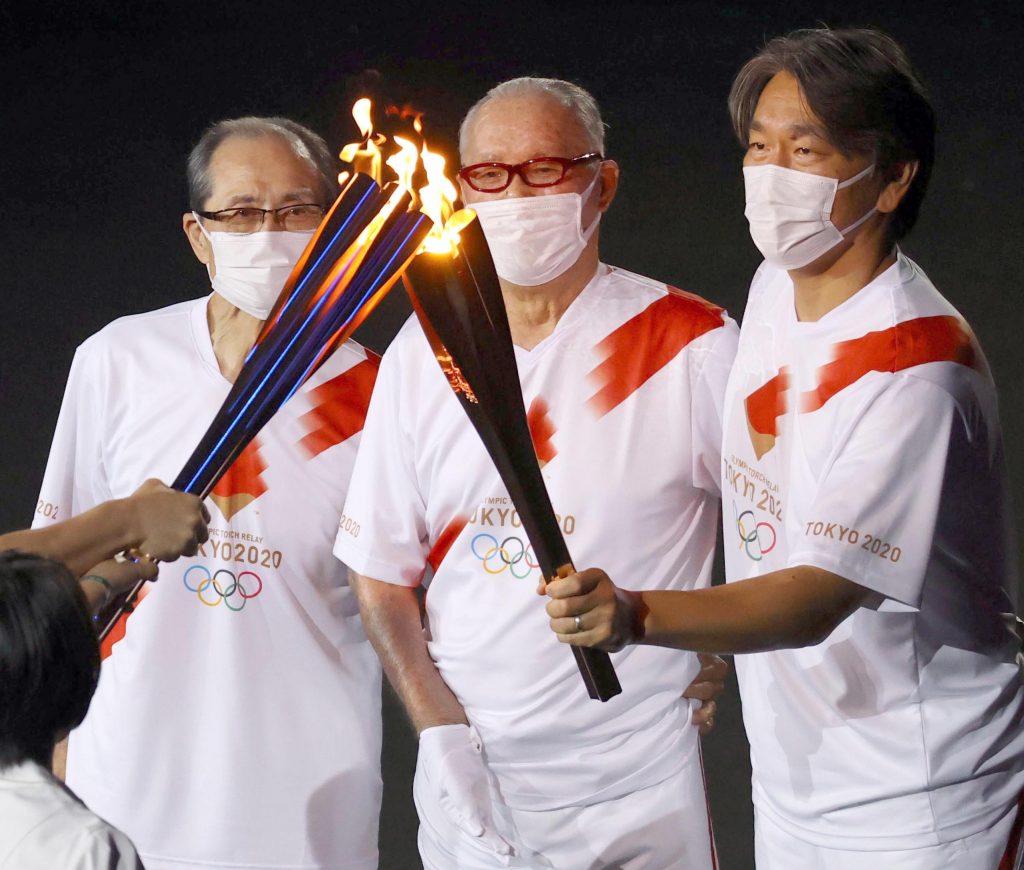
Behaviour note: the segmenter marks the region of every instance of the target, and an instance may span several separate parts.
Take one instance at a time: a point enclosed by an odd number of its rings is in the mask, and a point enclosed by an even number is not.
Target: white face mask
[[[518,286],[536,286],[549,282],[569,269],[579,258],[600,222],[600,212],[585,232],[582,227],[582,207],[600,181],[602,175],[599,171],[583,194],[575,193],[530,196],[477,202],[471,205],[479,217],[498,276]]]
[[[312,232],[280,231],[260,231],[249,234],[207,231],[197,215],[193,212],[203,233],[211,243],[216,271],[211,280],[212,288],[233,305],[260,320],[267,318],[289,275],[312,237]]]
[[[748,220],[752,239],[767,261],[786,270],[807,266],[840,243],[850,233],[876,213],[875,207],[841,231],[829,220],[836,192],[869,176],[875,168],[874,164],[845,181],[769,164],[743,167],[746,201],[745,215]]]

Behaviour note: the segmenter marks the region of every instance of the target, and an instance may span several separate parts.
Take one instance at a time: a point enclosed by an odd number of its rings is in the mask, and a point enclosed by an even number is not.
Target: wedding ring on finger
[[[582,621],[581,616],[578,614],[574,616],[575,632],[578,633],[583,631]]]

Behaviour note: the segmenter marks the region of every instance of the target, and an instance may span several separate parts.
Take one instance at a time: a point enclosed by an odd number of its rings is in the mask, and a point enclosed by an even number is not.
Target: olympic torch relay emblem
[[[260,474],[267,468],[261,457],[258,438],[254,440],[246,447],[210,493],[210,498],[218,507],[226,520],[230,520],[234,515],[260,497],[267,489]]]

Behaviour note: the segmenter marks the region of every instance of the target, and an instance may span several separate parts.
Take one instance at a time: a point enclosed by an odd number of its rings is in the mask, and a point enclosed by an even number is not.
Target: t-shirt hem
[[[555,797],[549,792],[539,793],[501,789],[501,799],[506,806],[517,811],[539,812],[591,805],[619,798],[631,793],[656,786],[676,775],[688,765],[697,763],[697,741],[693,740],[674,764],[669,763],[668,753],[658,756],[641,769],[601,789],[583,796],[578,795]]]
[[[1015,810],[1016,800],[1005,806],[998,806],[965,820],[938,827],[929,832],[913,835],[900,834],[888,835],[878,835],[874,830],[841,835],[822,833],[795,823],[770,807],[755,786],[753,802],[757,812],[762,813],[785,832],[802,841],[819,847],[868,852],[926,848],[967,838],[991,828],[1009,812]],[[848,830],[855,830],[855,826],[844,821],[843,826]]]
[[[792,554],[788,561],[788,567],[793,568],[805,565],[828,571],[869,589],[916,611],[920,609],[920,588],[914,596],[901,590],[894,590],[883,578],[873,571],[865,574],[848,560],[818,551],[810,550],[802,550]]]
[[[140,853],[140,857],[147,870],[197,870],[197,868],[208,868],[208,870],[377,870],[378,858],[377,854],[356,859],[349,859],[340,864],[333,860],[331,864],[315,863],[253,863],[164,857],[148,853]]]

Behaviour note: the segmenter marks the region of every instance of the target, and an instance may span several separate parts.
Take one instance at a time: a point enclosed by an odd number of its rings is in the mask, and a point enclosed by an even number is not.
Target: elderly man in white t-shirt
[[[994,384],[980,347],[964,319],[896,245],[915,223],[934,155],[934,118],[927,96],[903,51],[892,39],[874,30],[803,30],[772,41],[736,77],[729,105],[745,154],[746,212],[754,242],[766,258],[752,284],[726,400],[722,465],[727,586],[693,592],[617,593],[609,579],[596,574],[550,583],[552,627],[567,642],[618,648],[626,641],[753,654],[737,657],[745,725],[751,744],[758,870],[1009,870],[1020,866],[1021,794],[1024,784],[1024,698],[1012,612],[1018,572]]]
[[[377,366],[357,344],[342,346],[259,433],[208,498],[210,538],[193,557],[165,566],[105,661],[95,700],[83,724],[70,736],[67,782],[96,812],[131,836],[149,870],[258,867],[262,870],[374,870],[377,865],[377,830],[380,801],[380,667],[362,631],[345,571],[330,552]],[[319,136],[284,118],[243,118],[214,124],[189,156],[190,210],[183,216],[184,231],[215,292],[159,310],[118,319],[84,342],[75,355],[40,497],[40,524],[85,511],[104,500],[129,494],[148,476],[174,480],[220,407],[282,286],[334,194],[334,159]]]
[[[420,736],[414,793],[420,819],[419,849],[426,868],[550,867],[711,868],[713,856],[696,732],[683,691],[699,671],[697,656],[643,649],[613,658],[624,692],[605,704],[589,699],[572,657],[549,633],[542,601],[534,593],[540,576],[529,540],[492,463],[438,367],[418,323],[410,319],[384,357],[334,552],[361,575],[356,586],[367,630]],[[604,156],[604,130],[595,101],[579,87],[559,80],[517,79],[495,87],[468,113],[461,130],[462,193],[478,213],[501,280],[528,416],[548,490],[575,563],[599,565],[636,588],[682,589],[708,582],[718,517],[722,397],[738,331],[722,310],[698,297],[599,262],[599,220],[615,198],[619,168]],[[424,632],[416,588],[426,586]]]

